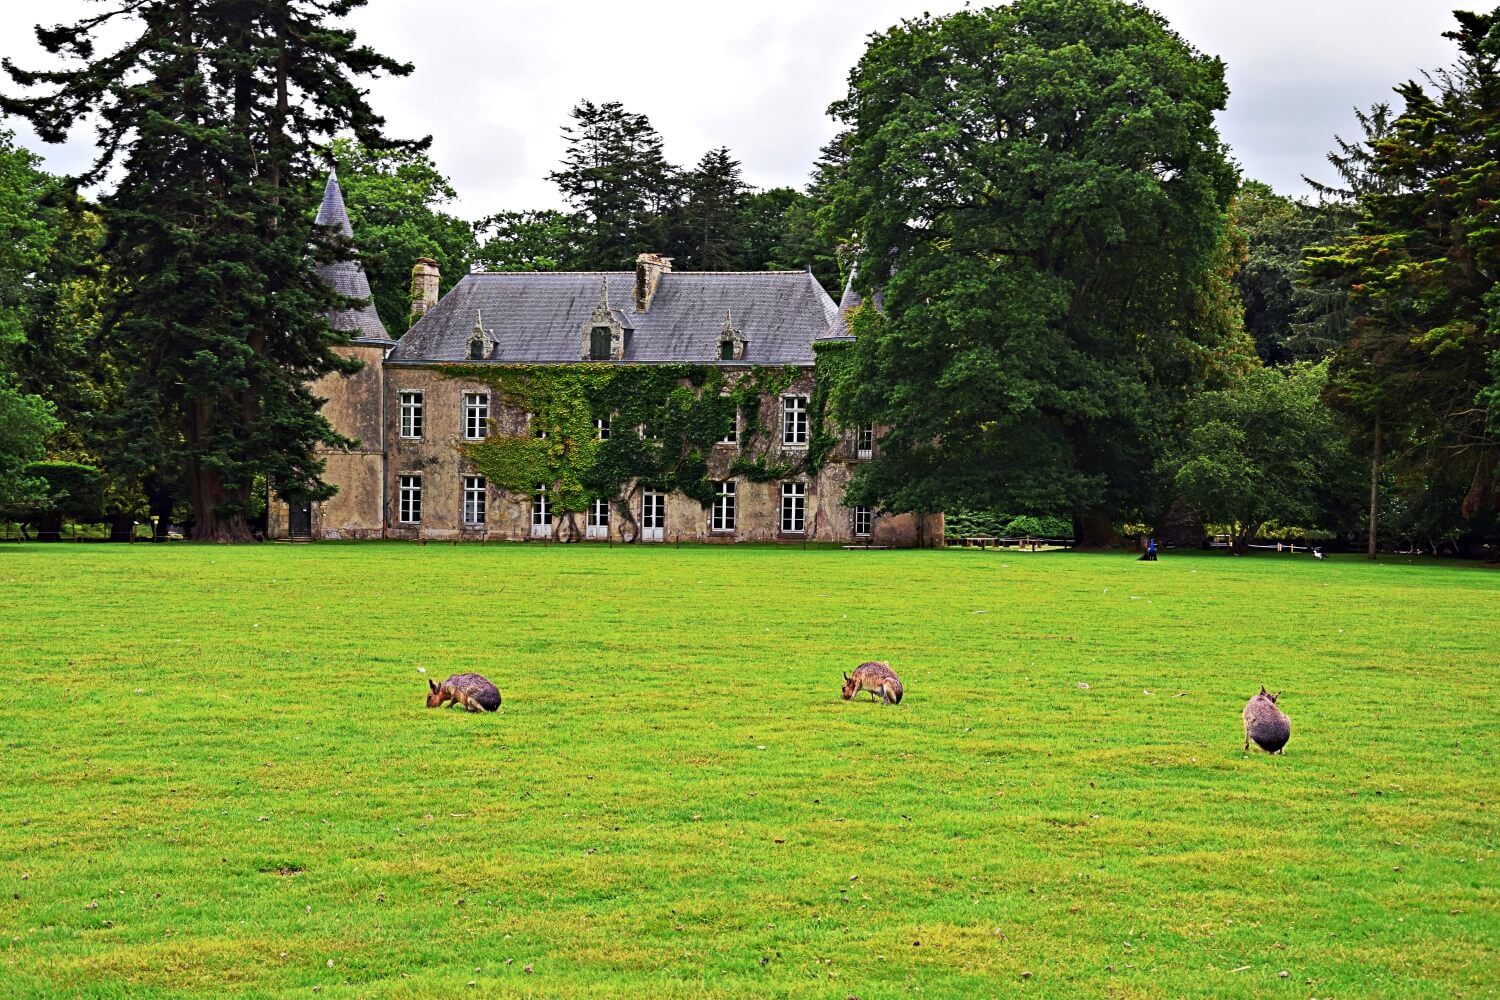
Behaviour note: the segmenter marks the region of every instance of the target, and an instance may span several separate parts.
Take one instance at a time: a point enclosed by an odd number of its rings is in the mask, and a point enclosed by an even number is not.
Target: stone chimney
[[[412,269],[411,276],[411,314],[413,322],[422,316],[437,303],[439,295],[440,271],[436,262],[430,258],[422,257],[417,260]]]
[[[671,259],[654,253],[643,253],[638,255],[636,263],[636,278],[634,296],[636,312],[648,312],[662,275],[671,272]]]

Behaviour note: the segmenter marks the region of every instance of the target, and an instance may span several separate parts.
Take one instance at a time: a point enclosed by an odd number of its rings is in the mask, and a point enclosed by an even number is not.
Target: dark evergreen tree
[[[582,101],[570,112],[574,123],[562,129],[569,145],[561,169],[548,175],[577,215],[584,246],[580,267],[586,269],[617,270],[633,268],[636,254],[648,251],[661,252],[668,244],[668,217],[679,199],[676,179],[662,152],[662,140],[645,116],[627,112],[620,103]]]
[[[726,147],[707,152],[695,168],[682,175],[681,188],[683,199],[674,217],[671,249],[681,270],[702,271],[728,271],[746,269],[746,251],[743,214],[749,190],[741,175],[741,166]]]
[[[364,0],[114,0],[103,13],[71,25],[37,30],[44,49],[76,66],[33,72],[5,62],[7,73],[28,93],[0,98],[0,109],[29,119],[45,141],[60,142],[84,115],[98,116],[100,153],[85,182],[117,165],[119,184],[103,202],[110,230],[103,251],[109,281],[102,335],[113,344],[128,388],[122,437],[153,479],[170,479],[180,470],[192,503],[194,538],[233,542],[252,538],[246,517],[257,475],[281,496],[330,496],[314,446],[339,442],[306,386],[314,377],[353,367],[333,349],[347,336],[329,329],[326,311],[346,305],[315,276],[312,263],[352,251],[333,234],[314,234],[312,224],[322,138],[348,130],[369,150],[392,149],[358,79],[379,73],[405,74],[411,69],[363,46],[336,20],[364,5]],[[113,53],[96,52],[97,36],[110,21],[127,25],[134,35]]]
[[[1500,230],[1495,227],[1495,207],[1500,195],[1500,7],[1488,14],[1455,12],[1460,27],[1447,35],[1458,43],[1460,56],[1456,67],[1430,75],[1428,85],[1410,81],[1396,88],[1405,106],[1389,127],[1366,122],[1367,141],[1357,146],[1339,141],[1340,151],[1330,158],[1345,178],[1361,180],[1338,193],[1352,195],[1361,217],[1355,232],[1329,246],[1309,250],[1308,267],[1315,276],[1337,282],[1349,292],[1353,314],[1350,337],[1333,358],[1334,397],[1362,424],[1371,446],[1370,555],[1374,557],[1379,485],[1384,471],[1400,479],[1442,482],[1459,477],[1466,483],[1459,509],[1465,518],[1500,509],[1500,348],[1496,332],[1500,308]]]

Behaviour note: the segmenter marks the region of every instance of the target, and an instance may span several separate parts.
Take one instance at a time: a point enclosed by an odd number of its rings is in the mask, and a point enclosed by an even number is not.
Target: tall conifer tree
[[[112,0],[104,12],[73,25],[37,29],[43,49],[76,65],[56,71],[27,71],[6,60],[5,69],[26,94],[0,98],[0,109],[29,119],[45,140],[59,143],[85,114],[98,115],[100,155],[82,182],[96,181],[117,166],[118,186],[101,201],[110,228],[103,254],[110,278],[105,330],[129,383],[126,440],[151,461],[179,465],[192,503],[195,539],[240,541],[252,538],[246,517],[257,473],[281,496],[327,497],[315,445],[339,442],[305,385],[319,375],[353,368],[333,350],[347,335],[329,329],[325,312],[344,303],[315,276],[313,263],[350,251],[336,236],[312,231],[319,152],[332,135],[348,130],[370,150],[419,145],[392,143],[357,80],[380,73],[405,75],[411,69],[358,44],[353,32],[336,24],[366,0]],[[98,53],[95,38],[110,21],[128,23],[134,36],[114,52]]]

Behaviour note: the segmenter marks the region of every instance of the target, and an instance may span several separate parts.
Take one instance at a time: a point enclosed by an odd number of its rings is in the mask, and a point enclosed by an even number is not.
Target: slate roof
[[[352,332],[354,343],[375,343],[387,346],[393,344],[372,302],[367,301],[363,308],[333,311],[329,315],[329,324],[334,329]],[[371,299],[371,290],[361,263],[356,258],[317,266],[317,273],[341,295],[355,299]],[[337,227],[345,238],[352,238],[353,232],[335,172],[330,171],[322,202],[315,221],[318,226]]]
[[[497,345],[488,360],[504,363],[579,362],[583,329],[598,305],[601,284],[607,277],[610,311],[626,330],[624,362],[719,363],[719,342],[726,311],[732,314],[734,326],[748,342],[741,364],[778,365],[813,365],[812,342],[827,336],[837,319],[837,306],[808,271],[779,272],[669,272],[661,275],[649,312],[637,312],[634,306],[635,272],[504,272],[467,274],[402,337],[388,357],[393,362],[464,361],[477,316],[482,313],[485,330]]]

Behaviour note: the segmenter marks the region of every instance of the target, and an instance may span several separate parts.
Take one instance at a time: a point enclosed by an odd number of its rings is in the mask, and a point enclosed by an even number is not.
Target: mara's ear
[[[439,689],[439,687],[435,680],[429,678],[429,688],[431,692],[436,693]]]
[[[1275,704],[1279,698],[1281,692],[1278,691],[1274,693],[1269,695],[1270,699]]]
[[[850,675],[846,672],[844,672],[843,677],[846,682],[850,681],[851,679]]]
[[[1266,689],[1262,683],[1259,694],[1265,697],[1268,693]]]

